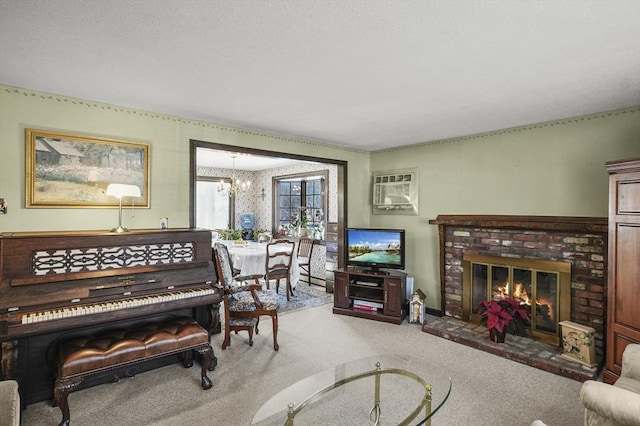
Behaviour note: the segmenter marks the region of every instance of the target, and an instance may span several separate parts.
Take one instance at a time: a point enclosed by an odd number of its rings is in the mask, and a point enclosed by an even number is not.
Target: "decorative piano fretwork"
[[[179,264],[193,261],[195,257],[195,245],[190,242],[177,242],[175,243],[142,245],[119,247],[73,248],[50,250],[42,250],[34,251],[32,255],[32,271],[35,276],[91,271],[97,271],[145,266]]]

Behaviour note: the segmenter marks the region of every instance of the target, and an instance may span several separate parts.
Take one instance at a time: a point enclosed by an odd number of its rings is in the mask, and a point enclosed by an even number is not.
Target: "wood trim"
[[[623,173],[640,172],[640,157],[635,159],[623,160],[611,161],[606,163],[605,166],[609,174]]]
[[[442,226],[472,227],[485,228],[510,229],[524,229],[534,231],[566,231],[590,233],[607,233],[608,229],[608,218],[602,217],[547,216],[502,215],[438,215],[435,220],[429,220],[429,224],[434,224]]]
[[[190,147],[189,218],[190,227],[195,227],[196,218],[195,189],[195,184],[197,177],[196,153],[198,147],[220,150],[266,156],[279,157],[337,165],[337,207],[338,267],[343,268],[345,264],[346,251],[343,246],[345,229],[347,227],[348,209],[347,203],[348,195],[348,161],[321,157],[316,157],[285,152],[274,151],[203,141],[195,139],[189,139]],[[328,214],[330,200],[327,200],[326,208]]]

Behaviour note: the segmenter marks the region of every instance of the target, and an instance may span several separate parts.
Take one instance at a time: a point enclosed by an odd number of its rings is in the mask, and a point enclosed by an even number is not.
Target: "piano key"
[[[22,324],[29,324],[70,317],[82,316],[100,313],[146,305],[203,296],[215,294],[216,290],[209,287],[206,288],[194,289],[186,291],[181,291],[124,300],[99,303],[88,305],[77,305],[70,308],[66,308],[49,311],[36,312],[23,314],[21,319]]]

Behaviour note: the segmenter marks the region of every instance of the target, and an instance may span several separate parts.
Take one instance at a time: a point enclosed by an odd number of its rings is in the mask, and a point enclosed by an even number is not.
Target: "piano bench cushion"
[[[198,346],[209,344],[209,333],[191,318],[178,317],[173,319],[159,323],[153,323],[131,330],[123,329],[110,331],[98,336],[89,336],[76,338],[62,343],[59,348],[58,361],[58,377],[63,378],[90,372],[94,372],[137,361],[189,350]]]

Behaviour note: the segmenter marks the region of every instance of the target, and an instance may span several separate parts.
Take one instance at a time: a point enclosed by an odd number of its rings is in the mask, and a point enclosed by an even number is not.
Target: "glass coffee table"
[[[431,368],[418,358],[400,355],[371,356],[370,357],[344,363],[333,368],[303,379],[281,391],[265,402],[255,415],[252,422],[252,426],[286,426],[354,424],[384,425],[430,425],[432,416],[442,407],[449,397],[452,386],[451,379],[440,370]]]

